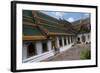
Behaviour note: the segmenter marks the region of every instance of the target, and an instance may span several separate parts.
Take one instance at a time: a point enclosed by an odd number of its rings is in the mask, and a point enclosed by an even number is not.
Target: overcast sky
[[[64,19],[70,22],[73,22],[77,20],[82,19],[89,17],[89,13],[76,12],[60,12],[48,11],[40,11],[48,15],[56,18],[59,19],[59,18]]]

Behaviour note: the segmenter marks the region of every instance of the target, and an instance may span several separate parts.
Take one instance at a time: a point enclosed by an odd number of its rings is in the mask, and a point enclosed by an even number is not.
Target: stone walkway
[[[87,44],[78,44],[74,46],[73,46],[68,50],[58,54],[45,60],[43,60],[43,62],[46,61],[60,61],[73,60],[80,60],[80,51],[83,49],[88,49],[86,48],[90,49],[90,45],[89,44],[85,45]]]

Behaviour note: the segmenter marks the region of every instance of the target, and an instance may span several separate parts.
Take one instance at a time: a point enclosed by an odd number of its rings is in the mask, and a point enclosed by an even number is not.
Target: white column
[[[23,60],[27,58],[27,52],[28,44],[23,43],[22,54],[22,58]]]
[[[69,36],[70,42],[71,45],[71,36]]]
[[[80,37],[80,42],[83,43],[82,40],[82,34],[78,37]]]
[[[67,35],[67,40],[69,40],[69,35],[68,37]],[[69,42],[70,42],[71,41],[69,41]],[[69,43],[68,44],[69,46]]]
[[[64,37],[62,37],[62,46],[64,46]]]
[[[68,37],[66,35],[66,43],[68,46]]]
[[[42,53],[42,42],[36,42],[36,49],[35,47],[37,54],[38,55]]]
[[[59,37],[56,37],[56,43],[58,49],[60,47],[59,42]]]
[[[71,40],[72,39],[70,35],[70,43],[72,43]]]
[[[47,43],[47,47],[48,51],[51,51],[52,49],[52,45],[51,40],[48,40]]]

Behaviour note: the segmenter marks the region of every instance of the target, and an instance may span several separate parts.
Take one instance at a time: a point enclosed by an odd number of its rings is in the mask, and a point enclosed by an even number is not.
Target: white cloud
[[[64,14],[63,12],[52,12],[53,15],[57,17],[55,18],[63,18]]]
[[[72,22],[76,20],[72,17],[71,17],[66,20],[70,22]]]
[[[58,19],[63,17],[63,13],[59,12],[49,12],[41,11],[41,12],[54,17],[57,18],[58,18]]]
[[[63,17],[63,13],[59,12],[56,12],[55,15],[61,18]]]
[[[64,15],[68,13],[60,12],[51,12],[41,11],[41,12],[51,16],[55,18],[60,19],[58,18],[64,19]]]

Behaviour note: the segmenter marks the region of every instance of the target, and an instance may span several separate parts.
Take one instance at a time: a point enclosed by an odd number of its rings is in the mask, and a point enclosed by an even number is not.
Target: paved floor
[[[44,62],[45,61],[60,61],[73,60],[79,60],[80,58],[80,51],[83,49],[88,49],[86,48],[90,49],[90,45],[88,44],[89,45],[83,44],[78,44],[74,46],[73,46],[68,50],[61,53],[54,55],[56,56],[50,57],[47,59],[42,61]]]

